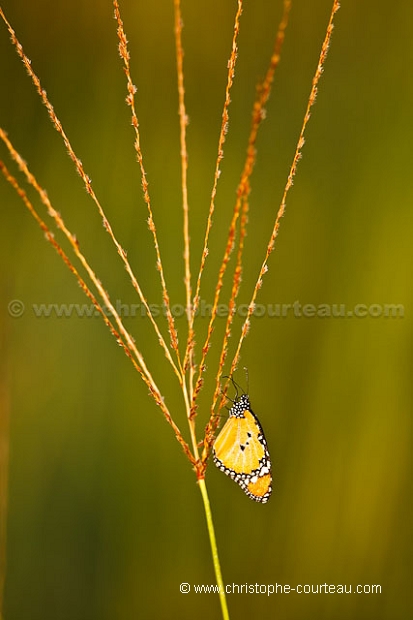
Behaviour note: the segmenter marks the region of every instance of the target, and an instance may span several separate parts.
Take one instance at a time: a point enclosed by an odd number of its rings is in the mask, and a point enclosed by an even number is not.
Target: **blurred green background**
[[[274,464],[275,482],[272,500],[265,507],[251,501],[211,464],[206,474],[226,584],[381,584],[382,594],[228,595],[231,618],[403,620],[411,616],[411,478],[412,206],[411,161],[413,88],[411,79],[413,3],[343,1],[299,168],[267,276],[257,301],[261,304],[378,304],[403,304],[405,317],[319,318],[265,316],[254,318],[236,379],[245,386],[243,365],[249,366],[249,395],[265,429]],[[99,318],[36,318],[32,304],[87,303],[75,280],[51,248],[11,188],[0,181],[2,427],[10,414],[9,461],[7,560],[4,608],[5,620],[129,620],[133,618],[220,618],[217,596],[179,593],[179,583],[215,583],[204,516],[193,471],[137,374]],[[4,0],[2,5],[45,87],[151,303],[161,303],[159,281],[134,152],[125,85],[110,2]],[[184,304],[179,146],[172,1],[140,2],[122,1],[121,8],[130,47],[142,141],[152,201],[172,304]],[[0,24],[0,122],[67,222],[114,301],[137,303],[127,275],[11,44],[4,26]],[[292,159],[332,1],[294,2],[283,55],[258,147],[240,303],[249,301]],[[209,3],[183,2],[186,89],[187,93],[192,269],[196,271],[211,189],[236,2],[213,0]],[[282,9],[282,0],[245,2],[227,140],[202,298],[210,302],[244,156],[256,80],[264,74]],[[179,425],[186,431],[182,401],[172,374],[146,321],[138,317],[126,319]],[[199,414],[200,434],[207,419],[219,337],[225,321],[218,321]],[[26,312],[14,319],[7,310],[10,300],[22,300]],[[202,343],[206,320],[198,320],[198,345]],[[176,319],[184,342],[185,322]],[[3,145],[0,157],[10,164]]]

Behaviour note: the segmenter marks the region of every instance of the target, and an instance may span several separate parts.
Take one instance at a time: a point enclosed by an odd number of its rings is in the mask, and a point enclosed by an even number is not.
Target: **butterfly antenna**
[[[221,388],[221,392],[225,397],[226,398],[233,403],[236,402],[228,396],[224,390],[224,389]],[[232,377],[226,375],[221,377],[223,379],[228,379],[232,381],[234,384]],[[229,408],[227,407],[226,407],[227,409]]]
[[[243,392],[242,388],[235,382],[232,375],[229,375],[221,377],[224,378],[229,379],[233,385],[236,393],[235,394],[235,398],[233,399],[230,398],[226,395],[227,398],[233,403],[237,401],[239,397],[239,392],[240,390]]]
[[[238,400],[239,396],[238,394],[239,388],[238,384],[235,382],[232,376],[229,377],[236,391],[235,400]]]

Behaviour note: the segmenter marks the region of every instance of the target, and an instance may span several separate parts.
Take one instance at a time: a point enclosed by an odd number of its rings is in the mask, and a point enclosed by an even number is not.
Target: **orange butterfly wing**
[[[213,458],[217,467],[236,482],[250,498],[263,503],[267,502],[272,492],[271,462],[263,430],[257,418],[251,410],[248,396],[244,394],[237,399],[230,411],[229,417],[215,442],[213,449]]]

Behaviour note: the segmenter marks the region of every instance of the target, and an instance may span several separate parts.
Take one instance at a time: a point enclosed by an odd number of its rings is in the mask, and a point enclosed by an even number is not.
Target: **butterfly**
[[[216,466],[235,481],[250,498],[258,502],[266,503],[270,497],[272,490],[271,462],[266,440],[260,422],[251,409],[249,396],[244,393],[238,397],[238,391],[236,383],[231,379],[236,389],[237,393],[229,412],[229,417],[219,434],[213,446],[213,459]]]

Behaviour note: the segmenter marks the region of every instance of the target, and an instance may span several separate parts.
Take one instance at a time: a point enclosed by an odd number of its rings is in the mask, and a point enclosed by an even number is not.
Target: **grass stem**
[[[207,525],[211,548],[213,562],[216,580],[217,585],[219,589],[219,595],[223,620],[229,620],[229,614],[226,599],[225,589],[222,577],[214,528],[208,494],[204,478],[197,479],[203,500],[206,517]]]

